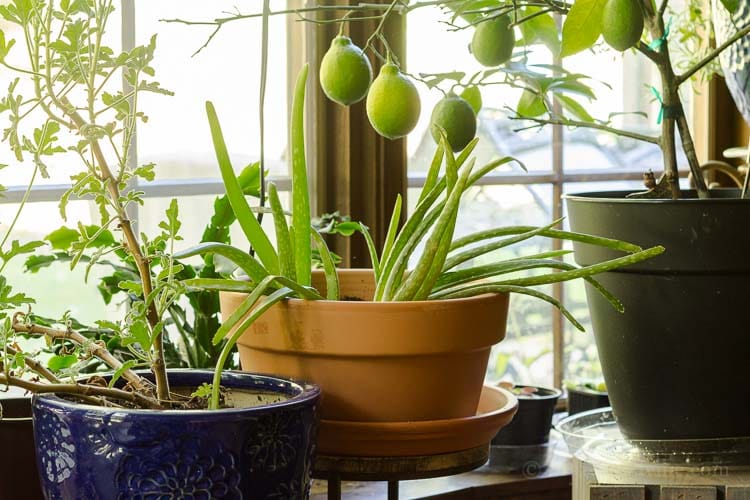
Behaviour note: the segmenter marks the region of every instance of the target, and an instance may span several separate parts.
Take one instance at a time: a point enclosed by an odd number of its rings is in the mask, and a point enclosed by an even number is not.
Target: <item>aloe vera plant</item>
[[[508,156],[478,167],[471,154],[477,143],[476,139],[457,157],[452,153],[444,134],[415,209],[402,227],[397,226],[404,206],[401,197],[397,197],[383,248],[378,251],[365,224],[354,225],[367,241],[376,281],[375,301],[409,301],[451,299],[487,293],[520,293],[552,303],[579,329],[584,329],[559,300],[531,287],[580,278],[588,281],[618,310],[623,311],[622,304],[594,279],[594,275],[656,256],[665,250],[660,245],[645,250],[639,246],[615,240],[554,229],[559,220],[542,227],[518,226],[494,229],[454,239],[461,199],[466,190],[495,168],[514,160]],[[291,215],[283,210],[274,185],[269,183],[268,192],[277,241],[274,247],[239,188],[214,106],[209,101],[206,108],[217,158],[229,201],[252,250],[248,252],[226,244],[206,243],[176,254],[179,259],[198,255],[217,254],[233,262],[244,275],[241,279],[232,277],[217,279],[194,278],[183,282],[188,288],[248,292],[247,297],[236,311],[226,318],[214,337],[214,343],[226,341],[218,366],[222,365],[243,332],[271,306],[288,298],[311,300],[340,300],[338,280],[333,258],[322,236],[311,224],[304,145],[304,104],[307,67],[298,76],[292,109],[290,142],[292,154],[293,199]],[[473,258],[536,236],[579,241],[624,252],[625,256],[590,266],[578,267],[556,259],[569,252],[562,249],[479,266],[459,267]],[[325,273],[327,288],[325,297],[311,286],[312,246],[317,247]],[[220,373],[217,369],[212,390],[211,407],[218,406]],[[551,273],[519,278],[516,273],[530,269],[550,269]],[[408,266],[422,242],[425,246],[412,269]]]

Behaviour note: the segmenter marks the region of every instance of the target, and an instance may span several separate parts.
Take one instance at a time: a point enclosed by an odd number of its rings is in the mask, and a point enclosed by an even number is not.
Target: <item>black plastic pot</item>
[[[0,419],[0,447],[3,451],[0,455],[0,499],[35,500],[43,498],[39,483],[36,460],[31,413],[31,397],[23,397],[14,392],[0,393],[0,406],[2,406],[2,419]]]
[[[626,192],[587,193],[566,196],[572,230],[629,241],[647,247],[659,244],[667,248],[665,253],[651,260],[597,277],[601,283],[623,302],[626,312],[620,315],[588,284],[587,294],[596,342],[611,403],[621,430],[627,438],[639,440],[671,440],[750,436],[750,371],[747,366],[750,355],[750,331],[746,317],[750,287],[750,200],[739,200],[737,190],[717,190],[710,199],[659,200],[625,199]],[[587,265],[618,256],[617,252],[583,244],[574,244],[577,263]]]
[[[492,441],[491,445],[508,445],[519,446],[543,444],[548,442],[554,408],[558,399],[562,394],[559,390],[550,388],[536,387],[537,392],[532,395],[516,395],[518,402],[518,409],[511,423],[499,431]],[[515,386],[521,388],[527,386]]]
[[[571,415],[585,411],[610,406],[609,398],[607,393],[586,388],[580,388],[570,388],[567,390],[568,410],[568,414]]]

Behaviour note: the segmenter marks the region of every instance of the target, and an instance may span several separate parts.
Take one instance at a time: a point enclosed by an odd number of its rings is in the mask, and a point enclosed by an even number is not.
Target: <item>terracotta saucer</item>
[[[383,457],[436,455],[475,448],[489,443],[498,431],[511,421],[517,410],[517,399],[509,391],[496,387],[484,386],[481,395],[476,415],[468,417],[452,419],[394,422],[364,422],[321,420],[318,442],[318,453],[322,455],[336,456]]]

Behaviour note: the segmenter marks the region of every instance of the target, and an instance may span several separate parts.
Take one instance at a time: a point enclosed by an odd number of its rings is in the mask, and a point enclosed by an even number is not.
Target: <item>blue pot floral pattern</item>
[[[162,446],[154,447],[151,454],[147,456],[129,454],[123,457],[118,467],[116,479],[120,499],[178,498],[200,500],[223,499],[241,499],[242,495],[239,489],[240,477],[237,458],[234,454],[225,450],[220,446],[193,436],[189,436],[182,440],[165,442]]]
[[[125,410],[79,405],[52,395],[35,396],[33,406],[37,447],[43,490],[47,499],[129,499],[157,500],[177,498],[196,500],[209,499],[293,500],[308,498],[318,422],[316,410],[320,392],[316,386],[302,385],[276,378],[229,372],[221,384],[234,389],[278,391],[292,397],[281,403],[251,408],[211,411],[164,412]],[[193,387],[210,380],[213,372],[170,370],[170,379],[173,386]]]
[[[260,472],[273,472],[285,468],[296,459],[300,434],[297,428],[302,422],[297,414],[287,413],[272,413],[259,418],[256,424],[251,430],[246,441],[245,452],[249,459],[251,469]]]

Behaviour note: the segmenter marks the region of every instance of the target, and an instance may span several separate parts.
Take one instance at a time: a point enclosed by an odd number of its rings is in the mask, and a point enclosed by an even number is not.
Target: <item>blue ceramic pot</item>
[[[166,499],[175,498],[198,499],[303,499],[308,497],[318,423],[317,408],[320,392],[318,386],[297,384],[284,379],[227,371],[222,378],[222,385],[235,390],[263,391],[286,396],[284,401],[255,407],[210,411],[204,410],[170,411],[110,409],[74,403],[54,395],[35,395],[33,401],[34,430],[42,488],[47,499]],[[169,372],[170,386],[194,388],[205,382],[211,383],[212,371],[173,370]]]

